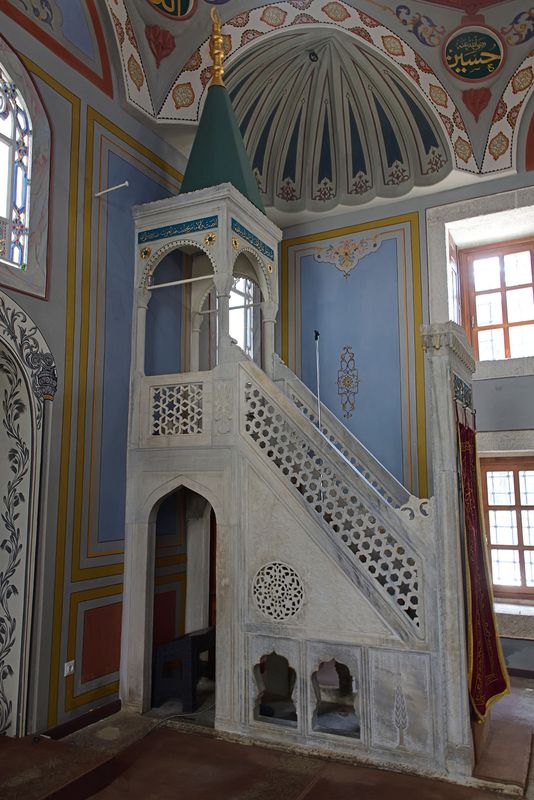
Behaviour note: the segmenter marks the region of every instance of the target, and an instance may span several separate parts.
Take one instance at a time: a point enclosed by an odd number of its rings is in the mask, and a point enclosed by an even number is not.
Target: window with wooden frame
[[[461,250],[459,254],[462,291],[463,321],[477,360],[490,360],[534,356],[534,238]]]
[[[480,459],[482,495],[494,590],[497,596],[515,597],[534,596],[534,458],[504,458]]]

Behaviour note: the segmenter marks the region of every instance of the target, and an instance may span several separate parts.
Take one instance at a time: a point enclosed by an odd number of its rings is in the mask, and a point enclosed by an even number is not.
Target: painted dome
[[[282,33],[258,43],[227,66],[225,79],[248,153],[266,205],[283,211],[326,210],[339,205],[358,205],[378,197],[400,197],[416,186],[435,184],[451,171],[451,159],[440,129],[432,114],[409,79],[384,62],[377,54],[343,33],[322,28],[308,30]]]

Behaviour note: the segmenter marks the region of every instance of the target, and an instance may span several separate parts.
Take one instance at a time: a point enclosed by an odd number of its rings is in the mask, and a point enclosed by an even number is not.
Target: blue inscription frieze
[[[162,227],[140,232],[138,235],[138,244],[142,244],[162,239],[194,233],[200,232],[218,227],[218,215],[206,217],[190,221]]]
[[[231,223],[232,231],[234,232],[250,244],[263,255],[272,260],[274,260],[274,251],[251,232],[232,217]]]

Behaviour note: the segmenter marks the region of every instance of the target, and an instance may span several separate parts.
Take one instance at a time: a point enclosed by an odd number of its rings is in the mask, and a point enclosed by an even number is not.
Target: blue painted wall
[[[316,385],[314,328],[320,330],[321,398],[328,407],[399,480],[403,481],[403,465],[401,411],[401,379],[396,239],[384,240],[378,250],[363,258],[347,278],[331,264],[317,262],[312,255],[301,258],[301,365],[302,379],[315,393]],[[351,418],[344,418],[337,386],[340,356],[344,345],[350,345],[355,353],[360,382],[355,409]]]
[[[91,59],[94,60],[95,56],[95,48],[92,33],[83,6],[78,0],[56,0],[56,3],[61,10],[62,20],[61,30],[66,39],[71,42]]]
[[[126,458],[132,310],[134,284],[134,225],[131,210],[133,205],[152,201],[170,196],[168,191],[120,156],[110,152],[108,162],[107,185],[112,186],[128,180],[129,187],[108,195],[106,202],[107,217],[105,319],[105,342],[100,343],[104,353],[100,480],[98,540],[103,542],[123,538],[126,488]]]
[[[145,375],[160,375],[177,373],[181,371],[181,318],[182,288],[177,286],[153,290],[147,312],[146,324],[145,357]],[[157,267],[154,274],[154,285],[183,279],[182,255],[176,251],[168,254]]]

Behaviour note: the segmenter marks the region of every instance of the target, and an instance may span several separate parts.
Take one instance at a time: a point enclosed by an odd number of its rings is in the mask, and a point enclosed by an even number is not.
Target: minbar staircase
[[[463,604],[454,404],[455,379],[468,383],[475,365],[460,331],[452,322],[422,331],[430,419],[428,452],[432,460],[433,498],[414,498],[323,405],[320,431],[317,422],[317,398],[275,355],[270,377],[234,345],[214,370],[148,377],[134,369],[132,376],[128,463],[127,535],[121,679],[121,698],[126,706],[143,711],[150,707],[150,627],[146,610],[151,606],[154,516],[160,500],[182,485],[204,496],[213,507],[217,520],[217,561],[216,726],[221,731],[271,742],[290,741],[301,748],[343,754],[385,766],[420,771],[463,783],[473,782],[474,752],[469,713],[465,621]],[[329,736],[314,727],[315,700],[312,677],[319,664],[334,659],[346,665],[357,682],[360,737]],[[255,717],[257,663],[272,651],[286,660],[296,675],[294,695],[296,727],[280,729]],[[284,615],[269,615],[256,588],[260,576],[276,574],[278,583],[261,589],[287,599]],[[293,603],[291,580],[299,585]]]

